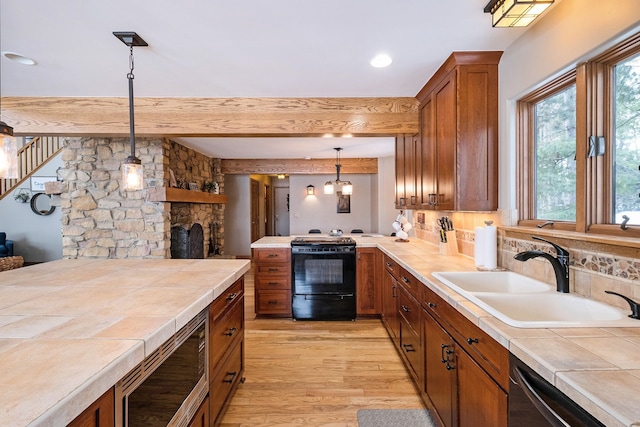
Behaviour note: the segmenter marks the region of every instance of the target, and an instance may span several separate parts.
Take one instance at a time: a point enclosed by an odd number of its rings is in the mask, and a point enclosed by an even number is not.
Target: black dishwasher
[[[548,426],[557,427],[589,427],[594,426],[605,427],[599,421],[515,356],[510,353],[510,369],[509,412],[508,427],[544,427]]]

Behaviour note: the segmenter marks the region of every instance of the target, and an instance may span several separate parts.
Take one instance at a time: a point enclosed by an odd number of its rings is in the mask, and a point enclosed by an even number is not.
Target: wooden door
[[[455,210],[455,202],[456,154],[457,132],[456,97],[456,70],[454,69],[448,75],[434,90],[434,105],[435,135],[436,145],[435,166],[437,181],[436,185],[437,201],[436,210]]]
[[[447,332],[427,313],[423,312],[425,371],[424,387],[429,399],[432,403],[440,420],[445,427],[451,427],[457,425],[456,408],[456,356],[454,342]],[[448,356],[449,362],[444,361]]]
[[[250,218],[251,240],[251,244],[257,240],[261,237],[260,228],[259,212],[260,208],[260,199],[259,194],[260,184],[258,180],[250,179]]]
[[[506,427],[508,419],[507,394],[479,367],[466,352],[459,350],[457,354],[458,406],[459,427]]]
[[[369,315],[380,314],[380,295],[376,285],[376,255],[378,252],[378,248],[356,248],[356,293],[357,315]]]

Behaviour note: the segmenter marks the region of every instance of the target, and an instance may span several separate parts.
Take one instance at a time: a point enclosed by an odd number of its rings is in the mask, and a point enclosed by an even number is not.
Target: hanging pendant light
[[[324,194],[334,194],[334,186],[336,187],[336,191],[341,191],[343,195],[351,195],[353,190],[353,184],[349,181],[340,181],[340,171],[341,167],[340,160],[340,151],[342,151],[342,148],[334,148],[336,151],[336,168],[337,176],[335,181],[329,181],[325,182],[324,187]]]
[[[134,108],[133,83],[134,76],[133,71],[134,67],[133,46],[149,46],[144,40],[134,32],[113,32],[114,35],[130,48],[130,56],[129,61],[130,69],[127,75],[129,92],[129,109],[130,131],[130,143],[131,153],[125,160],[121,167],[122,173],[122,185],[124,190],[139,190],[143,189],[143,183],[144,171],[140,160],[135,154],[135,141]]]

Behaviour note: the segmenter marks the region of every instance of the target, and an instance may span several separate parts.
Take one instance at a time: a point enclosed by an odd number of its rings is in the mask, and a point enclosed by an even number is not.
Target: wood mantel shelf
[[[156,202],[172,202],[195,203],[208,203],[212,204],[223,203],[227,203],[228,200],[228,196],[219,194],[215,194],[199,191],[188,190],[169,187],[149,187],[149,200]]]

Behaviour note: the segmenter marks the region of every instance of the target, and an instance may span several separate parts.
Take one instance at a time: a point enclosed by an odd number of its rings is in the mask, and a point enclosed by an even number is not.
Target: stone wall
[[[121,176],[120,166],[130,153],[129,138],[67,138],[62,154],[63,166],[57,174],[67,185],[67,192],[60,195],[63,258],[170,258],[171,223],[192,224],[197,221],[203,226],[205,234],[205,255],[207,254],[210,231],[209,224],[214,221],[218,223],[218,245],[222,254],[223,236],[224,205],[153,202],[148,201],[148,187],[168,185],[170,180],[169,168],[173,169],[177,179],[198,183],[202,189],[205,181],[215,180],[223,185],[223,177],[220,171],[220,160],[213,160],[201,154],[166,139],[136,139],[136,154],[141,160],[144,167],[144,189],[139,191],[123,191],[120,186]]]

